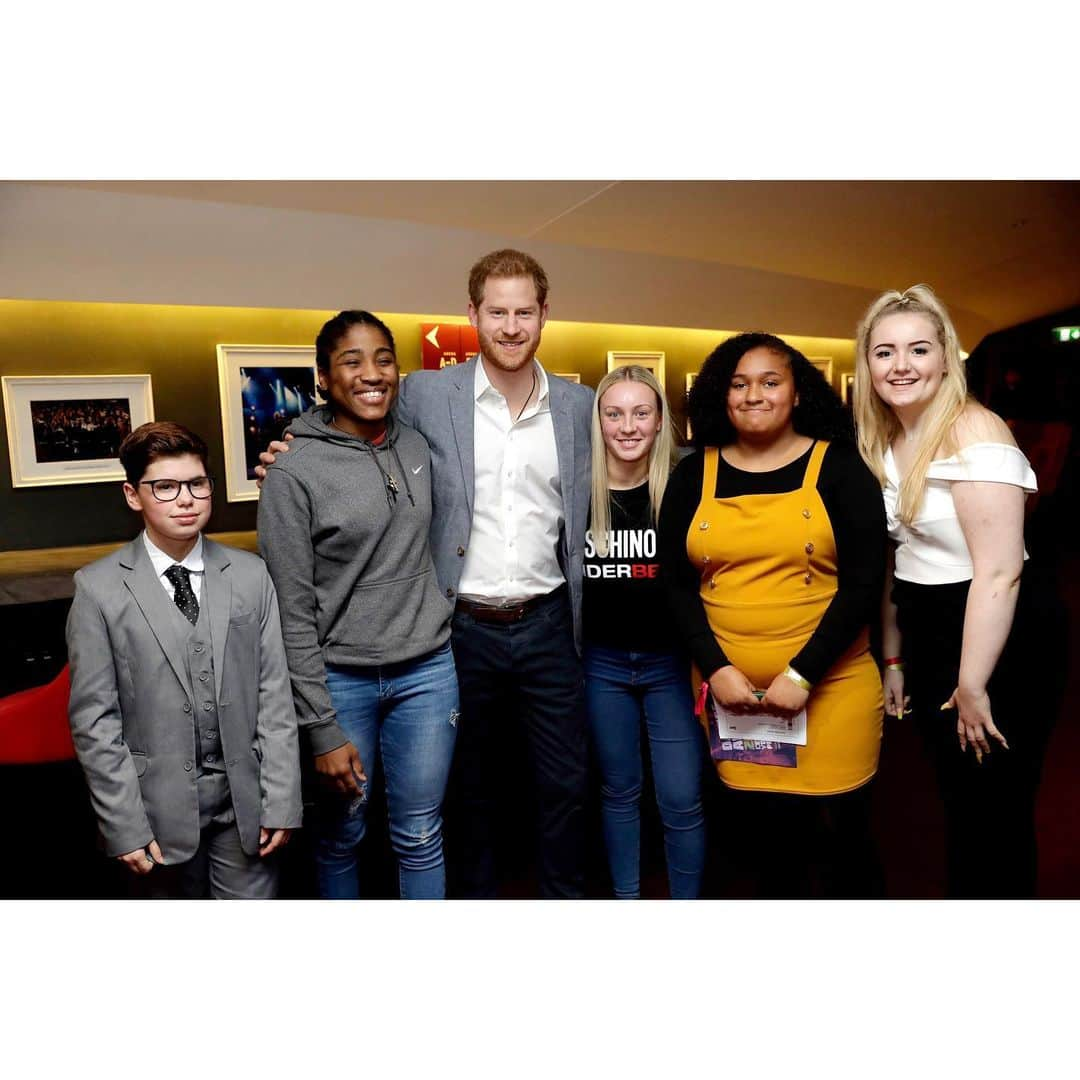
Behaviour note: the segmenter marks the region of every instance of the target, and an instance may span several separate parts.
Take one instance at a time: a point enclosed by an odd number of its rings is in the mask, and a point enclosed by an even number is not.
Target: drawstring
[[[394,459],[397,463],[398,470],[402,476],[405,485],[406,493],[411,505],[415,507],[415,500],[411,491],[408,479],[408,471],[404,468],[396,450],[396,441],[390,445],[390,451],[393,455]]]

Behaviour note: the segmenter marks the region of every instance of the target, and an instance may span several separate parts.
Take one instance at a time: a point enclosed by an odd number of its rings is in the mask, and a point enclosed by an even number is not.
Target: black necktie
[[[176,605],[189,621],[194,625],[198,622],[199,606],[190,583],[190,573],[188,569],[178,564],[174,564],[165,571],[165,576],[174,587],[174,601]]]

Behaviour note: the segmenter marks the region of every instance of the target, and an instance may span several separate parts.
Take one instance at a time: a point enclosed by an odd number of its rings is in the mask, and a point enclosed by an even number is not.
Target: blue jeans
[[[637,898],[640,893],[640,803],[643,775],[640,733],[643,719],[648,737],[657,802],[663,827],[670,893],[673,899],[695,899],[700,891],[705,858],[705,827],[701,793],[704,756],[704,736],[695,718],[687,665],[675,655],[633,652],[588,645],[584,659],[586,697],[590,729],[601,774],[602,828],[616,898]]]
[[[361,796],[348,800],[325,791],[316,824],[316,869],[320,897],[332,899],[357,899],[360,894],[356,848],[366,832],[369,787],[380,759],[385,778],[391,842],[398,860],[400,896],[407,899],[438,899],[446,896],[441,810],[454,748],[459,706],[458,686],[450,642],[419,659],[374,667],[326,666],[326,680],[341,729],[357,749],[369,780]]]

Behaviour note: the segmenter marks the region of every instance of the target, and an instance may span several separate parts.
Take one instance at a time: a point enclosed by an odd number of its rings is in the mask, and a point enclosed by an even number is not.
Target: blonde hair
[[[901,430],[899,419],[874,390],[869,365],[869,344],[872,331],[880,320],[894,313],[924,314],[935,326],[944,355],[945,368],[944,377],[922,420],[922,432],[915,458],[899,489],[898,514],[901,521],[910,526],[922,502],[930,463],[941,453],[953,453],[953,427],[968,402],[966,375],[956,332],[946,309],[929,286],[920,283],[901,293],[894,290],[883,293],[869,306],[857,330],[853,396],[858,446],[861,456],[884,488],[885,482],[884,453]]]
[[[603,437],[600,416],[601,401],[606,391],[619,381],[638,382],[648,387],[655,395],[660,419],[660,426],[650,451],[648,466],[648,483],[651,522],[655,524],[674,459],[675,452],[667,406],[663,392],[653,373],[639,365],[628,365],[613,369],[604,376],[597,387],[592,422],[591,479],[591,530],[594,547],[601,557],[606,557],[608,550],[608,536],[611,526],[611,491],[608,480],[606,447]]]

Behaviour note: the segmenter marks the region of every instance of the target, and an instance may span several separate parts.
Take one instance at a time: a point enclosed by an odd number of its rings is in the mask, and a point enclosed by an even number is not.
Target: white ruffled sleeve
[[[1031,495],[1038,490],[1036,476],[1024,454],[1015,446],[998,443],[973,443],[951,457],[932,462],[926,475],[929,480],[993,482],[1016,485]]]

